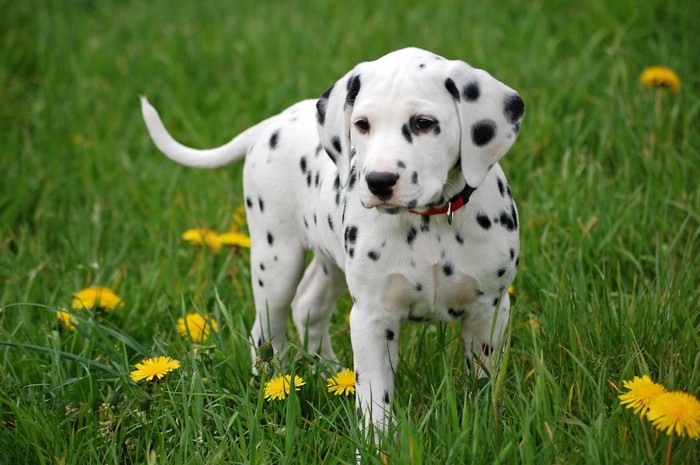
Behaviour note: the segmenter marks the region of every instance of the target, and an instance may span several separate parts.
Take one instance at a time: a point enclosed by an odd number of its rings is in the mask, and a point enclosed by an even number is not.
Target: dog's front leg
[[[386,433],[391,419],[390,406],[394,389],[394,376],[398,355],[398,341],[400,321],[393,321],[384,314],[378,314],[376,309],[369,310],[359,307],[356,302],[351,312],[350,319],[351,339],[354,357],[354,365],[356,377],[356,404],[359,412],[362,416],[367,433],[373,430],[375,442],[379,439],[378,433]]]

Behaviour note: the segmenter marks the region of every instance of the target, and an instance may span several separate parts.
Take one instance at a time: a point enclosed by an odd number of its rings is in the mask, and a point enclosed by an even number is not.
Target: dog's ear
[[[360,69],[359,65],[339,80],[321,96],[317,102],[317,123],[320,142],[328,155],[337,167],[341,185],[345,186],[348,181],[352,148],[350,140],[351,116],[354,104],[362,85]]]
[[[464,178],[471,187],[477,188],[486,176],[490,168],[508,151],[515,141],[525,109],[523,101],[515,91],[493,77],[485,71],[474,68],[462,61],[453,61],[449,64],[444,84],[446,89],[452,96],[455,102],[461,130],[461,167]]]

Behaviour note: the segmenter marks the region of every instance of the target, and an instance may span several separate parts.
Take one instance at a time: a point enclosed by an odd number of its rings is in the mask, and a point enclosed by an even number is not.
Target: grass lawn
[[[669,438],[619,404],[624,381],[646,374],[670,389],[700,394],[700,52],[697,23],[700,9],[696,1],[426,1],[280,2],[254,0],[172,1],[0,0],[0,464],[73,464],[354,463],[357,448],[369,463],[462,464],[654,464],[666,461]],[[294,370],[307,384],[283,402],[264,400],[264,378],[252,377],[247,336],[254,316],[247,249],[224,247],[217,253],[182,240],[184,230],[200,227],[227,231],[243,201],[240,163],[214,172],[186,169],[164,158],[151,143],[141,119],[138,96],[145,93],[161,111],[166,125],[183,143],[204,148],[221,144],[237,132],[303,98],[317,97],[355,64],[412,44],[487,70],[518,91],[528,105],[518,141],[502,163],[520,210],[522,244],[506,360],[496,379],[476,380],[466,376],[458,329],[452,326],[406,325],[403,329],[393,408],[397,419],[380,455],[358,429],[353,398],[328,394],[325,380],[337,370],[296,347],[271,363],[270,375]],[[57,309],[70,308],[74,293],[92,285],[111,287],[124,303],[108,312],[79,310],[73,331],[58,324]],[[178,359],[182,366],[155,383],[129,379],[136,362],[160,354]],[[177,332],[177,320],[192,311],[213,317],[218,328],[205,343],[194,343]],[[647,88],[638,81],[643,68],[661,63],[674,69],[682,81],[680,92]],[[332,322],[333,344],[348,367],[352,360],[347,319],[351,301],[344,296]],[[700,441],[676,436],[673,440],[673,464],[700,464]],[[289,338],[298,342],[290,323]]]

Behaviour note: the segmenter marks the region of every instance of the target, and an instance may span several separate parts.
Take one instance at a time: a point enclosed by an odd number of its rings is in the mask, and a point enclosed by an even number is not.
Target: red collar
[[[466,184],[464,189],[459,193],[450,199],[448,202],[441,206],[430,208],[422,213],[409,208],[409,212],[423,216],[430,216],[443,214],[447,214],[448,223],[451,224],[452,222],[453,213],[467,204],[471,196],[475,189]]]

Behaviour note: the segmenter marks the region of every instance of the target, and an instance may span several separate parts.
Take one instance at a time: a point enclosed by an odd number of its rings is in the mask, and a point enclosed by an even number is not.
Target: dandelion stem
[[[669,441],[667,451],[666,461],[666,465],[671,465],[672,454],[673,444],[674,435],[675,431],[673,430],[672,430],[669,436]]]
[[[650,441],[649,436],[644,420],[640,417],[640,421],[643,433],[644,441],[648,457],[653,457],[653,452]]]

